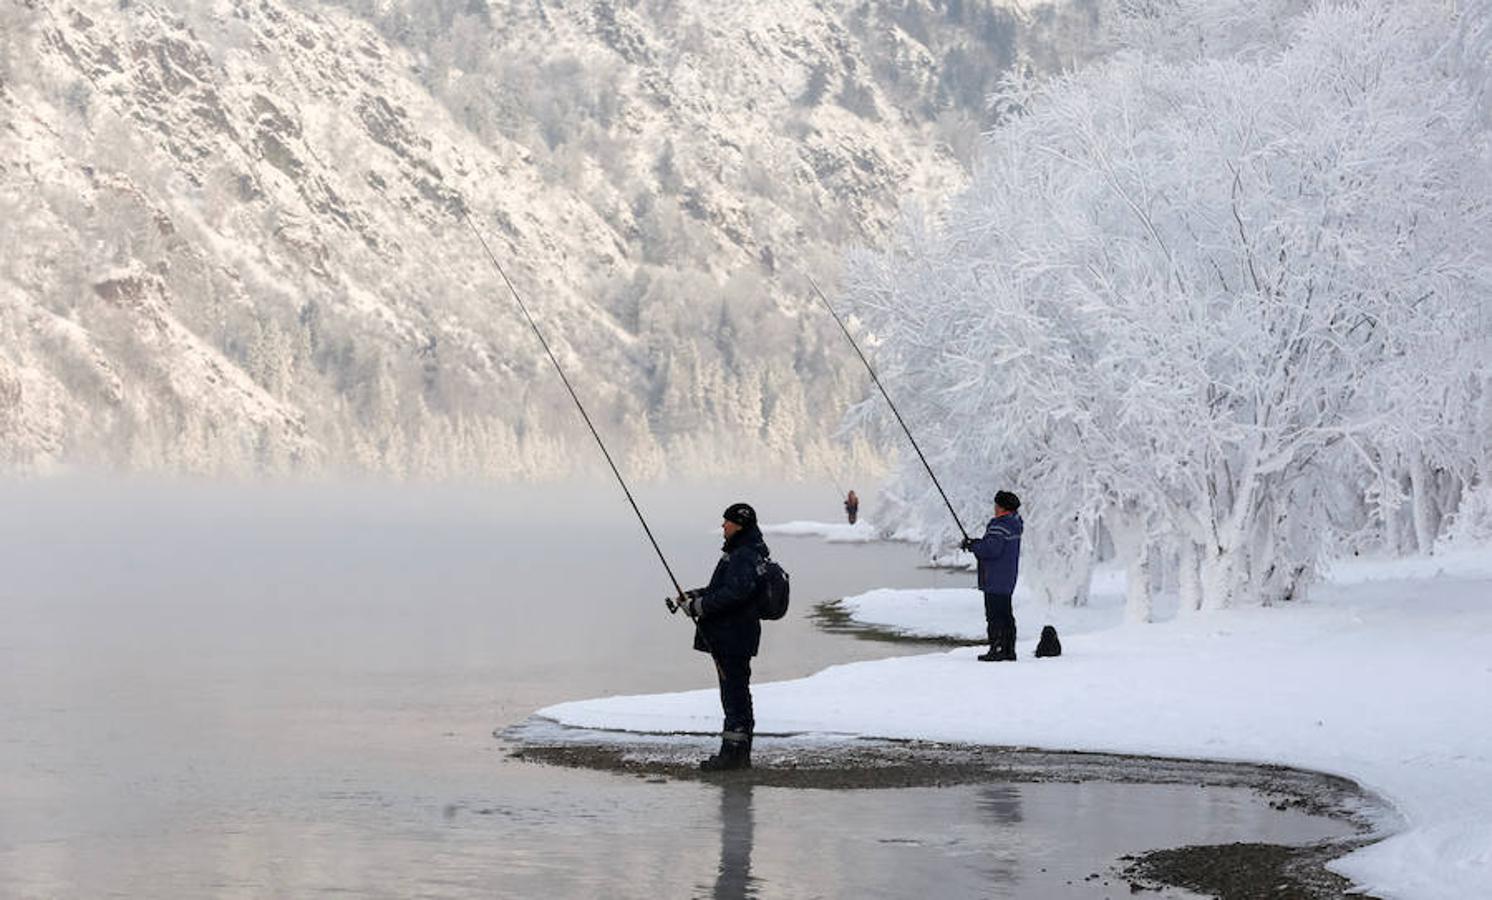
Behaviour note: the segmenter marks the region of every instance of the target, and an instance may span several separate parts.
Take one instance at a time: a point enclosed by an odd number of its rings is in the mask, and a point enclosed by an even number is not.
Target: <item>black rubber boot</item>
[[[976,657],[980,661],[988,662],[997,661],[1016,661],[1014,646],[1015,636],[1014,632],[1008,629],[998,629],[993,632],[993,639],[989,651]]]
[[[751,744],[749,737],[745,739],[723,739],[719,753],[700,762],[701,771],[726,771],[751,768],[750,754]]]

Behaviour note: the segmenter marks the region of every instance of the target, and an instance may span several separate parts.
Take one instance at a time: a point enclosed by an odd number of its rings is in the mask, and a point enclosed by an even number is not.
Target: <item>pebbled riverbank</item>
[[[1184,846],[1124,856],[1086,877],[1127,885],[1131,893],[1175,887],[1233,900],[1286,896],[1316,900],[1366,896],[1351,892],[1351,882],[1327,869],[1327,863],[1380,837],[1397,822],[1387,803],[1348,780],[1329,775],[1277,766],[907,741],[840,739],[807,736],[759,737],[754,748],[754,768],[737,773],[701,773],[695,765],[711,740],[693,735],[635,735],[556,727],[550,720],[535,719],[498,735],[511,742],[509,755],[532,762],[608,771],[660,783],[676,780],[713,782],[814,790],[866,790],[996,783],[1098,782],[1240,788],[1258,793],[1277,811],[1297,810],[1343,823],[1347,836],[1297,846],[1251,842]]]

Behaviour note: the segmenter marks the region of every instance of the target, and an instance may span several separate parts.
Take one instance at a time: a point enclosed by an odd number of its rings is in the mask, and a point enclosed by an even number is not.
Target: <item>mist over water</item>
[[[585,697],[713,687],[708,658],[689,649],[690,629],[661,604],[672,586],[615,484],[500,487],[241,485],[63,480],[0,485],[0,891],[0,895],[197,897],[351,893],[364,896],[819,896],[858,892],[904,895],[937,883],[943,895],[1021,895],[1047,859],[1067,861],[1074,828],[1100,869],[1134,831],[1125,816],[1161,820],[1176,844],[1198,830],[1245,831],[1279,819],[1246,793],[1107,785],[1030,785],[842,793],[661,783],[512,762],[491,734],[549,703]],[[769,538],[775,555],[793,573],[794,611],[766,628],[757,681],[799,677],[835,663],[910,652],[907,648],[821,633],[803,618],[814,602],[879,586],[964,585],[969,576],[920,570],[916,548]],[[721,484],[634,490],[683,587],[704,584],[718,555],[720,510],[737,499],[755,502],[764,522],[840,517],[836,487]]]

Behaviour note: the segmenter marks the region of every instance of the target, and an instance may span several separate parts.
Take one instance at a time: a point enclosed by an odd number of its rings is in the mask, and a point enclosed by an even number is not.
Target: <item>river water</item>
[[[1128,886],[1095,878],[1121,853],[1182,844],[1249,840],[1299,842],[1346,833],[1344,827],[1297,812],[1279,813],[1249,791],[1169,785],[1009,784],[837,792],[650,780],[513,761],[492,734],[550,703],[593,696],[713,687],[708,659],[689,649],[689,628],[661,605],[670,584],[616,486],[496,488],[108,483],[69,479],[0,485],[0,897],[237,897],[343,895],[378,897],[910,897],[1127,897]],[[794,612],[767,627],[756,681],[799,677],[835,663],[919,651],[821,632],[802,616],[813,602],[881,586],[962,586],[969,576],[919,569],[916,549],[898,545],[831,545],[809,539],[768,539],[793,578]],[[684,587],[704,583],[718,553],[720,511],[732,500],[754,500],[765,522],[838,515],[834,487],[769,488],[728,484],[634,491]]]

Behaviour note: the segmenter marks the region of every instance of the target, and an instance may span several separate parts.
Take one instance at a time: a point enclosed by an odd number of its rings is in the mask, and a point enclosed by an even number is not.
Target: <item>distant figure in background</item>
[[[719,752],[699,763],[702,770],[717,771],[750,768],[754,716],[750,684],[752,658],[758,653],[762,631],[756,597],[762,589],[769,550],[759,529],[755,510],[748,503],[734,503],[722,513],[723,550],[708,585],[667,601],[671,608],[682,608],[696,622],[694,649],[711,654],[716,668],[723,714],[722,740]]]
[[[859,500],[854,490],[850,490],[844,502],[844,506],[849,525],[853,525],[856,523],[859,504]]]
[[[978,539],[965,538],[960,547],[975,554],[978,565],[978,586],[983,591],[990,651],[977,657],[981,661],[1014,661],[1016,657],[1014,647],[1017,632],[1012,606],[1012,597],[1018,576],[1019,559],[1023,522],[1017,511],[1022,503],[1013,492],[1001,490],[994,497],[994,517],[989,521],[984,536]]]

